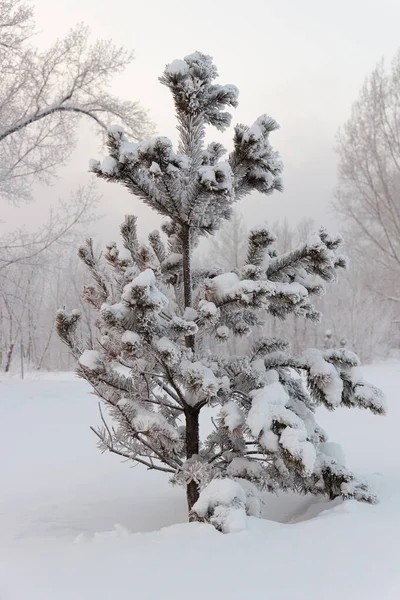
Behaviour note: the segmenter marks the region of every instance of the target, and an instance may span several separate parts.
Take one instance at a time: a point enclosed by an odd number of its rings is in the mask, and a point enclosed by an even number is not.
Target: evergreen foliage
[[[238,104],[238,88],[213,83],[218,73],[210,57],[197,52],[167,66],[160,81],[172,91],[181,141],[176,152],[168,138],[158,137],[140,142],[130,142],[121,127],[111,127],[108,136],[109,154],[101,161],[91,161],[91,170],[101,178],[121,184],[166,218],[161,231],[150,234],[147,246],[139,244],[135,217],[127,216],[121,228],[122,248],[110,242],[103,257],[95,256],[90,239],[78,253],[93,275],[93,285],[84,290],[85,299],[97,310],[98,344],[93,349],[79,335],[79,313],[57,312],[57,330],[78,361],[79,374],[90,382],[95,392],[106,404],[113,426],[101,415],[103,425],[95,431],[101,448],[171,475],[172,482],[186,486],[190,518],[207,520],[223,531],[228,531],[232,515],[260,513],[259,491],[287,490],[375,502],[375,495],[342,464],[342,456],[316,422],[315,411],[319,405],[332,410],[340,406],[366,408],[379,415],[385,411],[381,391],[363,382],[357,372],[358,358],[346,349],[310,349],[294,357],[286,340],[259,337],[247,355],[228,355],[226,341],[231,336],[241,337],[255,331],[269,314],[283,319],[290,314],[312,320],[320,319],[310,297],[324,293],[324,283],[331,284],[347,261],[341,253],[342,238],[321,229],[294,251],[279,254],[274,234],[264,227],[250,232],[245,266],[229,271],[193,268],[193,254],[202,235],[216,233],[222,222],[230,217],[233,203],[255,190],[267,194],[281,189],[282,161],[268,139],[278,124],[264,114],[252,126],[236,125],[232,152],[224,162],[225,149],[217,142],[204,146],[206,124],[224,131],[232,119],[227,109]],[[199,414],[203,407],[213,407],[212,432],[200,441]]]

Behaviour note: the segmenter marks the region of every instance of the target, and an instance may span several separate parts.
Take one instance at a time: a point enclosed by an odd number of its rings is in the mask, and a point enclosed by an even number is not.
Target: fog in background
[[[241,202],[239,207],[249,225],[285,217],[293,224],[305,216],[313,216],[317,223],[333,225],[336,219],[329,209],[335,183],[336,169],[335,138],[338,128],[347,118],[365,77],[383,55],[390,61],[399,44],[400,1],[396,0],[368,1],[362,0],[327,2],[316,0],[249,0],[244,3],[205,0],[201,3],[181,0],[113,3],[105,0],[72,0],[62,2],[36,0],[34,4],[38,31],[36,44],[46,47],[80,20],[90,25],[93,37],[113,38],[114,42],[135,50],[136,59],[124,75],[119,77],[113,92],[123,98],[139,100],[148,110],[159,134],[169,136],[175,144],[177,138],[172,103],[168,90],[159,84],[158,78],[167,62],[197,50],[213,55],[219,70],[221,83],[233,83],[240,88],[240,103],[233,116],[233,122],[251,123],[262,113],[270,114],[281,124],[281,130],[273,134],[271,142],[281,152],[285,165],[284,180],[285,192],[268,197],[254,196]],[[49,207],[56,198],[68,196],[71,190],[93,178],[87,171],[89,158],[100,158],[105,152],[87,123],[82,123],[75,153],[68,165],[60,170],[59,180],[50,188],[36,186],[34,203],[16,209],[3,202],[1,219],[10,228],[24,223],[34,228],[45,219]],[[118,226],[126,212],[138,214],[141,233],[145,234],[157,225],[159,218],[120,186],[101,182],[97,186],[103,196],[98,211],[106,216],[94,226],[93,233],[103,241],[117,237]],[[212,139],[221,140],[229,150],[232,133],[231,128],[223,134],[211,131]]]

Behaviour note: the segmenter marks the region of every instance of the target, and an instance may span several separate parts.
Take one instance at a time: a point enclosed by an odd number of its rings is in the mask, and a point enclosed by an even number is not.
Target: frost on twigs
[[[238,89],[233,85],[222,85],[214,83],[218,73],[210,56],[196,52],[166,66],[160,81],[170,89],[175,103],[180,133],[179,151],[174,150],[170,139],[161,136],[139,142],[130,141],[121,127],[113,127],[108,129],[108,140],[109,154],[101,160],[91,160],[90,169],[105,180],[122,182],[127,188],[162,215],[172,217],[175,221],[189,223],[193,229],[212,231],[219,227],[221,220],[229,217],[232,205],[240,196],[253,190],[269,193],[282,187],[281,180],[282,163],[277,152],[270,146],[269,135],[277,126],[275,122],[265,115],[250,127],[240,126],[244,132],[239,136],[237,127],[235,139],[235,152],[230,155],[227,161],[221,161],[224,151],[221,145],[213,143],[204,149],[204,128],[207,123],[223,131],[230,125],[231,115],[228,109],[238,105]]]
[[[283,490],[375,502],[374,494],[344,464],[342,453],[334,450],[316,419],[316,408],[362,407],[380,415],[385,411],[381,392],[360,379],[357,356],[346,349],[309,349],[293,356],[289,341],[268,334],[268,319],[292,316],[317,321],[321,316],[312,303],[346,266],[341,237],[320,229],[294,250],[280,254],[275,235],[266,227],[256,227],[248,236],[245,263],[238,268],[194,267],[194,260],[202,235],[216,233],[223,219],[229,218],[233,202],[256,190],[265,194],[281,188],[282,161],[270,143],[270,136],[278,126],[272,118],[262,115],[250,126],[236,126],[232,151],[224,161],[225,149],[218,143],[203,144],[206,124],[224,129],[230,124],[230,108],[237,106],[238,91],[234,86],[215,84],[217,71],[210,57],[197,52],[168,64],[160,80],[173,94],[180,136],[177,150],[167,137],[161,137],[131,142],[120,126],[108,129],[108,156],[90,165],[98,177],[121,184],[164,217],[160,231],[150,232],[147,245],[139,243],[136,217],[128,215],[121,227],[122,244],[108,242],[105,253],[97,255],[90,240],[78,251],[94,282],[84,290],[84,299],[96,313],[97,334],[91,344],[77,336],[78,313],[58,312],[57,329],[79,362],[79,374],[87,379],[108,408],[108,416],[101,414],[101,426],[95,430],[101,448],[149,469],[168,473],[173,483],[186,487],[190,518],[211,523],[221,532],[240,531],[246,525],[246,514],[259,516],[262,492]],[[205,406],[214,408],[209,434],[201,440],[198,415]]]
[[[133,138],[139,139],[148,134],[153,128],[146,113],[138,103],[127,99],[120,99],[110,91],[112,79],[132,62],[133,54],[109,40],[91,39],[89,27],[79,24],[68,32],[64,38],[57,39],[49,48],[37,47],[33,33],[37,30],[31,5],[21,0],[2,0],[0,7],[1,31],[0,57],[2,78],[0,113],[1,169],[0,190],[1,196],[18,205],[32,198],[33,182],[49,184],[54,181],[60,165],[64,164],[74,150],[79,118],[85,119],[92,123],[99,134],[105,133],[108,123],[117,118]],[[103,164],[106,170],[112,171],[112,161],[108,160]]]
[[[201,115],[206,123],[214,126],[218,129],[222,130],[229,126],[231,121],[231,113],[224,111],[225,107],[237,107],[239,90],[233,85],[222,85],[212,83],[218,74],[216,67],[213,62],[211,56],[195,52],[180,60],[176,60],[167,65],[160,81],[171,90],[178,114],[195,117]]]

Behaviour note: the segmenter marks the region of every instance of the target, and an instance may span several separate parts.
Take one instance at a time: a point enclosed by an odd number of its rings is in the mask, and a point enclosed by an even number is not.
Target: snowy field
[[[249,518],[247,532],[223,536],[207,525],[183,524],[186,518],[185,499],[182,491],[170,486],[162,474],[148,472],[141,467],[131,468],[111,455],[101,455],[88,425],[99,423],[97,402],[86,383],[76,379],[71,374],[0,380],[0,600],[109,600],[117,598],[137,598],[141,600],[236,600],[274,598],[281,600],[351,600],[396,600],[400,598],[400,362],[393,362],[364,368],[366,377],[385,391],[388,401],[388,417],[376,417],[361,411],[343,409],[329,414],[325,412],[318,418],[332,439],[343,444],[349,466],[372,482],[381,499],[380,505],[371,506],[348,502],[321,503],[307,497],[280,496],[268,498],[264,521]]]

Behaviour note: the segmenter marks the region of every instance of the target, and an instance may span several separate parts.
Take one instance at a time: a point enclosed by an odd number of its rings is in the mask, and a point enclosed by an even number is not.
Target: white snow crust
[[[27,373],[24,380],[0,375],[0,481],[0,598],[5,600],[103,600],[134,595],[147,600],[186,600],[188,586],[192,585],[191,600],[222,598],[242,600],[248,596],[303,600],[398,600],[400,585],[398,561],[400,482],[398,423],[400,419],[398,392],[400,385],[400,362],[393,362],[362,368],[366,380],[383,389],[387,396],[388,417],[377,417],[365,411],[339,409],[334,412],[318,409],[317,419],[332,439],[343,447],[349,467],[369,481],[380,497],[380,503],[373,506],[341,500],[330,502],[308,496],[263,494],[263,520],[247,516],[239,508],[236,517],[247,530],[227,535],[217,532],[212,525],[196,523],[186,524],[185,490],[168,485],[168,475],[150,472],[140,467],[131,469],[111,454],[98,452],[95,439],[90,435],[89,426],[99,424],[98,407],[88,384],[71,373]],[[205,409],[201,423],[202,432],[211,431],[210,416],[213,409]],[[325,454],[343,460],[334,444],[324,448]],[[233,462],[231,476],[239,476],[246,465]],[[246,498],[237,490],[249,513],[249,492],[241,482]],[[218,492],[232,500],[232,489]],[[231,513],[231,528],[235,523],[235,514]]]

